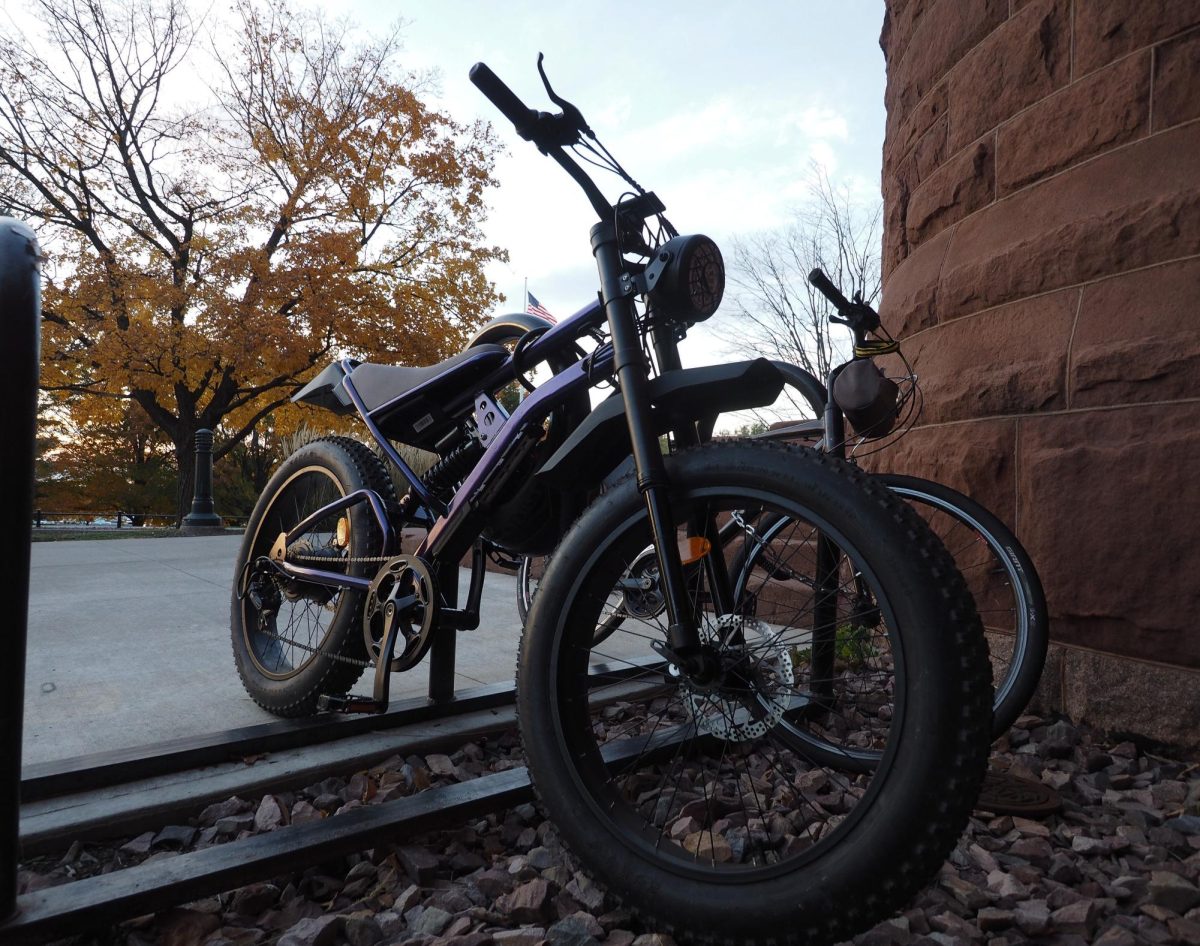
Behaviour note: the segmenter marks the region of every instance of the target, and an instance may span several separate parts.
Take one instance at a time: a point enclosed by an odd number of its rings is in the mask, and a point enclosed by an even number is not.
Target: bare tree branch
[[[481,321],[497,297],[483,270],[504,253],[483,243],[480,226],[497,145],[487,125],[461,126],[419,101],[429,79],[398,70],[399,33],[364,39],[347,23],[289,7],[289,0],[235,0],[232,28],[215,27],[209,37],[195,32],[183,0],[33,0],[43,35],[0,34],[0,208],[33,220],[48,252],[43,382],[47,390],[76,394],[69,407],[83,418],[92,403],[132,400],[183,457],[199,426],[221,427],[230,448],[327,358],[340,354],[429,364],[457,350],[466,325]],[[199,104],[190,63],[207,52],[217,67],[215,85]]]
[[[728,315],[713,325],[713,333],[736,353],[751,352],[796,364],[823,380],[848,354],[849,339],[828,321],[835,309],[807,281],[808,273],[819,266],[847,296],[860,291],[865,302],[874,303],[880,294],[881,205],[859,206],[845,187],[835,187],[824,168],[814,165],[807,201],[796,211],[793,223],[780,230],[750,234],[734,240],[729,275]],[[812,413],[806,403],[793,399],[795,413]]]

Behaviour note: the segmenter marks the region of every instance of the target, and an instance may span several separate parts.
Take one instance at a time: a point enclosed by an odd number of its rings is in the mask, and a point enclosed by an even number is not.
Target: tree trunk
[[[270,466],[267,451],[260,441],[256,426],[252,433],[251,443],[249,452],[250,456],[253,482],[256,495],[260,495],[266,488]]]
[[[176,528],[181,528],[184,517],[190,512],[194,494],[195,478],[195,459],[194,432],[189,432],[185,441],[175,443],[174,453],[177,465],[177,487]]]

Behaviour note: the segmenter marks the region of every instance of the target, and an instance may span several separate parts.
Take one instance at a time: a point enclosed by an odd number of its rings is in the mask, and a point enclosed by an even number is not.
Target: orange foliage
[[[219,458],[327,362],[342,355],[393,363],[425,364],[453,354],[498,298],[483,269],[504,252],[483,242],[480,230],[497,146],[488,126],[460,124],[422,104],[423,78],[396,69],[397,35],[362,42],[347,27],[293,11],[282,1],[237,4],[238,28],[217,38],[216,98],[202,109],[170,109],[169,83],[197,52],[198,39],[181,2],[113,7],[45,0],[42,18],[53,24],[48,48],[18,37],[0,38],[0,202],[33,219],[49,255],[44,293],[43,387],[72,395],[79,424],[112,399],[131,400],[169,439],[181,464],[180,509],[189,499],[191,439],[199,427],[220,430],[216,453]],[[62,70],[64,58],[82,65]]]

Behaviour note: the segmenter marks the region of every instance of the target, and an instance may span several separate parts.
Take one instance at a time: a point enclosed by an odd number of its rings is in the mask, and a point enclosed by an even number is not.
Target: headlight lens
[[[715,242],[706,236],[697,234],[677,236],[660,247],[656,262],[666,263],[649,296],[655,309],[672,320],[693,323],[707,320],[717,309],[722,299],[725,285],[725,270],[721,253]]]

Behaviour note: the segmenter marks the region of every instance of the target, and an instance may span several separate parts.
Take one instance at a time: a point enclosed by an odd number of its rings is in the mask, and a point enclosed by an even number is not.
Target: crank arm
[[[317,707],[319,711],[347,714],[381,714],[387,712],[390,701],[390,666],[402,622],[394,617],[388,623],[388,628],[381,643],[375,671],[373,696],[348,694],[344,695],[336,695],[324,694],[319,697]]]

